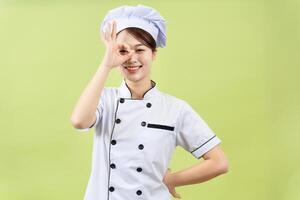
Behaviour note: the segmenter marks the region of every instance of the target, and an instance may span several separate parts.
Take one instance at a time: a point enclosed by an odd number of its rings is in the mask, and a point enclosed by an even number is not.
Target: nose
[[[136,63],[138,59],[138,54],[134,51],[132,51],[132,53],[129,58],[128,61],[128,62],[132,63]]]

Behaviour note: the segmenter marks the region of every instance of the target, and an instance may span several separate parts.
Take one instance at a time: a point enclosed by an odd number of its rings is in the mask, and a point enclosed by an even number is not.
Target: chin
[[[130,81],[133,82],[139,82],[146,78],[147,77],[135,76],[124,76],[125,79]]]
[[[143,79],[141,78],[129,77],[125,77],[125,79],[130,81],[133,82],[138,82]]]

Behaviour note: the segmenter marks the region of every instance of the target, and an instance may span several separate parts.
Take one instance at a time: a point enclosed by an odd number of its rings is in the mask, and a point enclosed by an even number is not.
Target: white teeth
[[[124,67],[127,68],[132,69],[136,69],[142,66],[126,66],[128,67]]]

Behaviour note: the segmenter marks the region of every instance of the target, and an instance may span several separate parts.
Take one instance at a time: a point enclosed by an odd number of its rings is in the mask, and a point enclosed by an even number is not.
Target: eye
[[[128,51],[123,49],[122,49],[118,51],[122,54],[128,53]]]
[[[137,49],[137,52],[141,52],[145,50],[143,49]]]

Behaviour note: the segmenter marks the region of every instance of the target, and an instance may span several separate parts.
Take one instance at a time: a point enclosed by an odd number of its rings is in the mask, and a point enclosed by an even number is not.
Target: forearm
[[[84,128],[88,127],[93,119],[99,100],[107,78],[110,71],[110,68],[105,66],[101,63],[95,74],[86,87],[80,97],[77,103],[76,104],[71,117],[71,121],[74,127],[75,126],[81,126],[77,128]]]
[[[207,159],[202,162],[184,170],[172,173],[170,177],[172,184],[176,187],[176,186],[180,186],[199,183],[204,182],[213,178],[223,173],[226,173],[227,170],[226,167],[217,161],[212,159]]]

